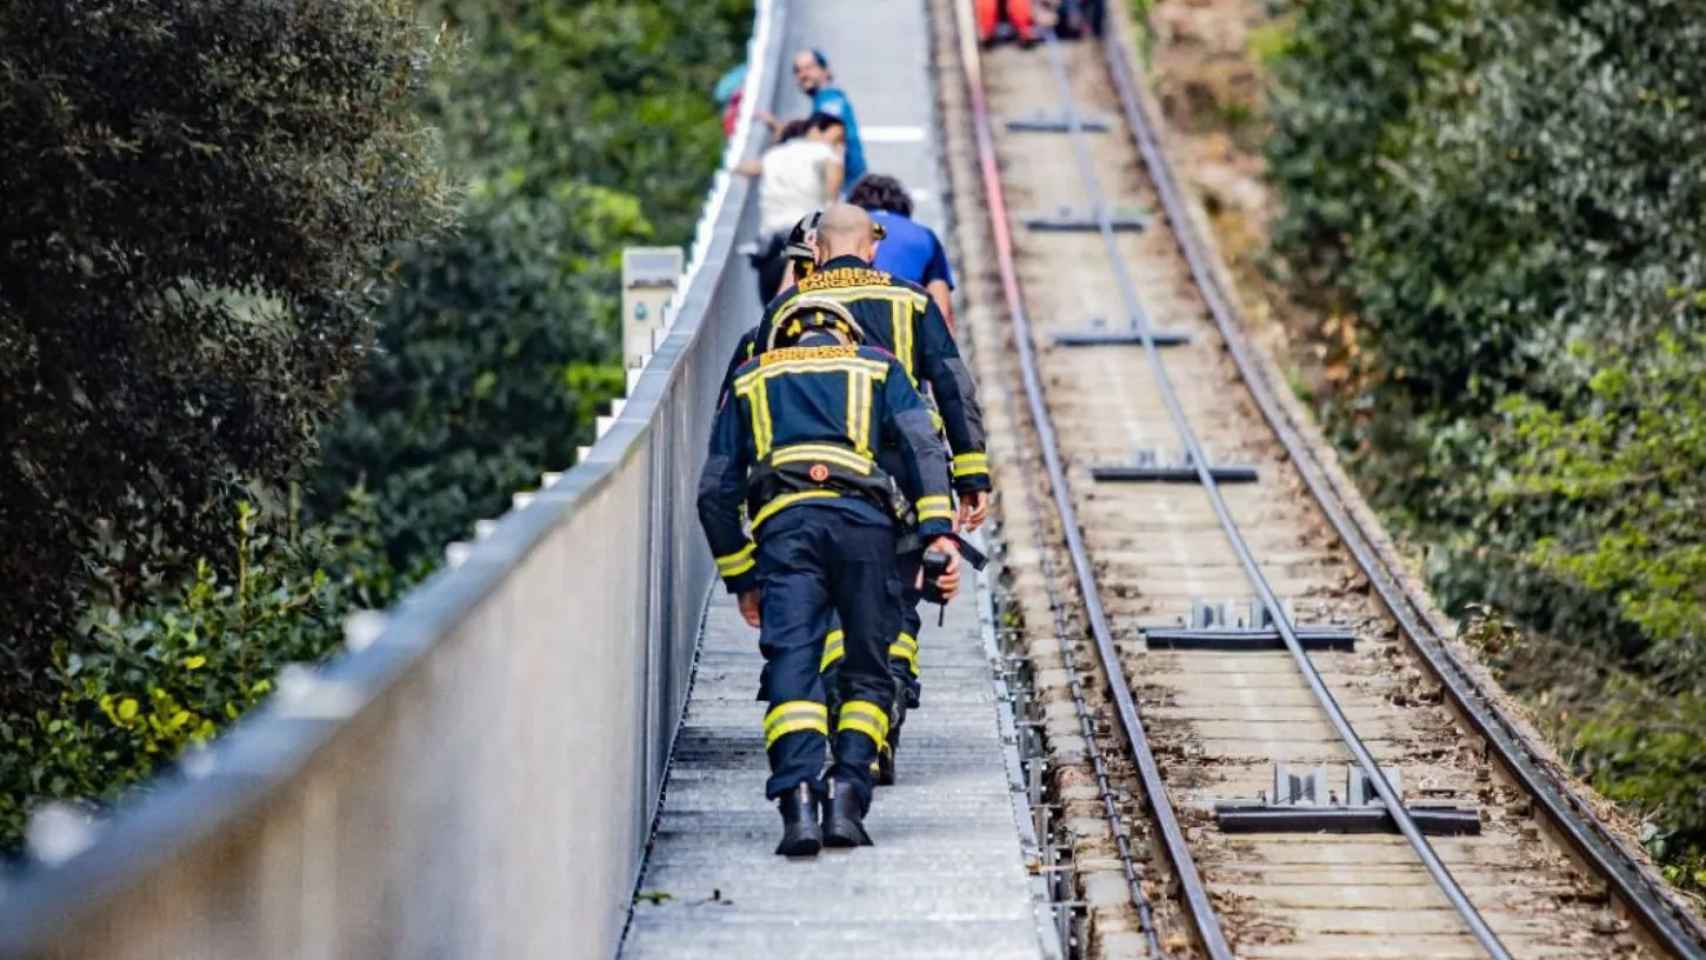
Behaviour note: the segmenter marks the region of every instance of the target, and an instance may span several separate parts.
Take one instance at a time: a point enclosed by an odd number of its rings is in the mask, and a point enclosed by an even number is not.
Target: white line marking
[[[926,130],[923,126],[910,125],[906,126],[860,126],[860,138],[863,143],[923,143],[926,139]]]

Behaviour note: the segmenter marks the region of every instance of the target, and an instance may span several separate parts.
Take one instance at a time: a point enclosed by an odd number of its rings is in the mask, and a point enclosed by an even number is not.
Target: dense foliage
[[[16,849],[29,810],[49,797],[98,807],[264,699],[284,664],[320,661],[340,648],[342,619],[355,609],[386,606],[437,566],[445,543],[507,508],[512,494],[571,464],[574,445],[590,442],[593,413],[624,386],[618,359],[617,276],[624,243],[686,243],[723,143],[709,91],[717,76],[744,56],[751,1],[457,0],[427,19],[449,21],[439,41],[461,49],[455,71],[381,79],[399,65],[370,49],[370,85],[346,99],[355,116],[321,120],[305,108],[250,111],[226,86],[203,86],[207,114],[292,123],[324,155],[309,172],[348,186],[354,161],[398,189],[409,184],[386,164],[420,159],[400,151],[427,143],[416,113],[435,125],[460,203],[449,235],[424,231],[430,216],[381,235],[360,218],[389,216],[386,195],[368,188],[359,207],[300,205],[283,231],[311,249],[283,253],[271,237],[246,243],[217,212],[248,218],[237,180],[155,184],[148,215],[163,236],[206,234],[204,254],[262,259],[281,272],[347,242],[346,289],[314,299],[221,272],[170,305],[220,317],[263,345],[292,334],[311,339],[278,375],[330,370],[307,405],[266,392],[296,385],[227,357],[218,371],[189,365],[205,348],[173,326],[179,386],[213,393],[183,408],[196,431],[245,429],[260,414],[291,419],[294,472],[271,474],[216,448],[182,475],[148,474],[151,495],[203,535],[178,544],[105,539],[72,529],[62,539],[95,588],[58,606],[74,623],[40,646],[35,704],[0,703],[0,850]],[[375,157],[334,150],[325,142],[382,93],[410,139]],[[298,77],[305,63],[261,57],[219,69],[261,85],[317,91],[341,75]],[[13,50],[45,62],[63,38],[14,33],[0,11],[0,82],[7,82]],[[62,177],[68,236],[102,204],[101,183]],[[226,34],[182,33],[171,37],[184,61],[218,65]],[[225,14],[255,30],[251,0],[194,0],[181,6],[199,15]],[[282,313],[283,308],[350,308],[347,329]],[[178,143],[138,145],[141,169],[160,172]],[[91,90],[115,101],[141,94],[102,85],[139,78],[91,76]],[[128,390],[146,370],[127,358],[110,376]],[[288,184],[294,168],[230,165]],[[331,5],[363,25],[367,0],[341,0]],[[43,487],[77,480],[31,465]],[[381,23],[398,37],[419,37],[409,21]],[[383,256],[384,284],[357,279]],[[173,577],[160,558],[186,557],[186,575]],[[147,577],[130,576],[107,556],[146,566]],[[35,441],[34,423],[14,424],[5,412],[26,448]],[[0,274],[0,311],[8,310],[12,274]],[[410,69],[424,71],[432,60],[422,46]],[[228,392],[252,407],[216,407]],[[316,13],[318,1],[285,6]],[[434,185],[423,163],[420,189]]]
[[[340,387],[363,361],[382,264],[393,246],[428,229],[444,213],[429,131],[409,102],[427,85],[436,53],[429,34],[379,0],[306,0],[300,3],[14,0],[0,6],[0,311],[0,401],[8,456],[0,464],[0,627],[0,699],[41,695],[49,638],[71,620],[91,567],[121,590],[137,590],[194,553],[224,553],[230,541],[229,515],[248,484],[282,484],[313,451],[313,429],[335,406]]]
[[[1377,503],[1430,547],[1430,579],[1451,606],[1487,600],[1560,641],[1590,648],[1607,680],[1573,717],[1570,735],[1577,762],[1604,789],[1653,819],[1674,877],[1706,886],[1706,818],[1692,761],[1666,761],[1706,745],[1698,720],[1706,691],[1706,489],[1701,482],[1706,414],[1706,101],[1706,25],[1694,5],[1673,0],[1339,0],[1296,5],[1293,34],[1277,69],[1269,168],[1286,204],[1275,234],[1297,288],[1350,329],[1339,361],[1353,370],[1329,415]]]
[[[541,471],[567,468],[575,445],[590,443],[594,407],[621,391],[618,281],[621,246],[638,243],[686,243],[722,148],[721,128],[708,93],[723,70],[743,59],[752,13],[751,0],[607,0],[569,5],[557,0],[452,0],[441,11],[468,39],[464,69],[436,87],[428,107],[443,125],[456,168],[472,184],[458,237],[417,249],[405,262],[399,296],[386,308],[380,350],[337,424],[324,436],[325,462],[311,502],[322,516],[363,484],[376,496],[387,549],[398,564],[469,534],[473,519],[503,512],[513,492],[536,485]]]
[[[341,638],[341,621],[352,610],[383,606],[406,584],[385,559],[370,501],[358,496],[336,521],[295,536],[267,534],[257,507],[240,502],[234,518],[235,544],[231,554],[201,561],[183,584],[124,604],[96,603],[82,613],[78,632],[53,646],[49,671],[57,698],[28,712],[0,711],[0,844],[15,845],[33,805],[48,798],[77,802],[111,802],[191,744],[205,741],[273,691],[276,673],[286,664],[319,661]]]
[[[635,215],[631,203],[613,202],[615,211],[597,204],[479,196],[470,201],[459,236],[417,252],[402,270],[400,290],[385,310],[377,352],[342,415],[321,437],[325,454],[314,496],[320,514],[332,514],[352,487],[368,486],[377,499],[381,537],[392,560],[400,564],[435,554],[447,542],[468,537],[473,520],[503,513],[513,492],[536,487],[542,470],[562,470],[572,463],[575,444],[590,443],[596,404],[622,391],[623,370],[610,360],[620,351],[613,321],[617,280],[608,267],[613,231],[620,237]]]

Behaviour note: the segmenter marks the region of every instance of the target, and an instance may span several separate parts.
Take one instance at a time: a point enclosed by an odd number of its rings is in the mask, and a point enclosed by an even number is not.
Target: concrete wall
[[[721,177],[707,204],[673,326],[614,421],[581,464],[501,521],[454,567],[435,577],[386,614],[381,630],[352,636],[356,649],[322,670],[281,681],[279,695],[188,767],[98,829],[91,847],[59,865],[35,865],[0,886],[0,954],[8,956],[190,958],[571,957],[611,955],[617,946],[691,672],[700,616],[715,571],[697,524],[692,497],[722,371],[738,334],[758,316],[750,269],[732,250],[755,232],[755,193],[744,179]],[[746,104],[775,103],[784,2],[760,0]],[[730,147],[730,160],[757,153],[749,119]]]

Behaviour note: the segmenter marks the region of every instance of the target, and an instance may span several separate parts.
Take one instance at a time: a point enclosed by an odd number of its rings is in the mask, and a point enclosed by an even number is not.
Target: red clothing
[[[1013,26],[1022,40],[1029,41],[1035,39],[1030,0],[976,0],[976,11],[980,41],[992,41],[1001,13],[1001,7],[1005,6],[1005,17]]]
[[[738,89],[726,104],[722,116],[722,124],[726,139],[732,136],[736,128],[744,91]]]

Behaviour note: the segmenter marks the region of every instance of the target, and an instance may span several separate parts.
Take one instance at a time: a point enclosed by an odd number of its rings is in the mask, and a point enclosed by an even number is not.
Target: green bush
[[[1274,236],[1300,294],[1349,323],[1346,389],[1328,399],[1327,420],[1377,507],[1429,549],[1429,582],[1453,610],[1487,600],[1530,625],[1590,649],[1687,717],[1706,689],[1706,503],[1702,503],[1706,282],[1706,23],[1675,1],[1338,0],[1295,6],[1294,31],[1277,63],[1269,169],[1286,206]],[[1627,685],[1573,717],[1569,738],[1585,774],[1662,825],[1674,876],[1692,883],[1706,812],[1671,792],[1686,769],[1662,759],[1676,748],[1652,709],[1635,709]]]
[[[373,502],[358,491],[336,522],[292,539],[267,532],[255,507],[239,503],[233,553],[228,564],[202,561],[180,588],[125,607],[98,604],[85,611],[76,630],[53,646],[50,672],[57,700],[32,711],[0,711],[0,851],[15,852],[29,811],[50,798],[90,806],[112,801],[177,757],[186,746],[208,740],[272,691],[276,673],[287,663],[317,663],[340,648],[343,618],[353,610],[386,606],[424,570],[397,572],[384,557]]]
[[[503,512],[515,491],[535,487],[542,471],[570,467],[575,446],[590,443],[595,409],[623,391],[618,320],[620,250],[625,244],[686,244],[724,143],[710,89],[726,67],[743,59],[753,10],[751,0],[600,0],[568,6],[554,0],[451,0],[441,12],[466,37],[464,69],[436,86],[432,106],[458,170],[473,183],[457,236],[424,245],[403,259],[395,296],[381,315],[380,346],[336,423],[323,436],[324,461],[310,501],[320,516],[338,508],[349,488],[367,487],[378,500],[384,540],[394,563],[437,554],[445,542],[468,536],[474,520]]]
[[[1684,339],[1663,333],[1647,348],[1632,353],[1596,354],[1581,346],[1574,354],[1594,371],[1579,394],[1550,403],[1525,395],[1510,395],[1500,407],[1508,426],[1495,434],[1496,448],[1508,471],[1491,488],[1490,504],[1513,529],[1545,530],[1521,556],[1521,561],[1577,589],[1611,598],[1617,616],[1649,643],[1639,651],[1657,675],[1673,674],[1671,686],[1691,678],[1706,692],[1706,513],[1706,363],[1706,334]]]
[[[0,336],[0,395],[9,452],[0,465],[0,563],[0,699],[51,697],[44,679],[50,639],[74,617],[90,564],[127,595],[147,588],[185,558],[227,555],[230,507],[256,485],[281,487],[311,457],[314,428],[335,408],[340,387],[363,362],[381,271],[393,248],[434,228],[446,214],[430,136],[415,106],[437,60],[437,49],[406,3],[373,0],[186,0],[165,4],[144,0],[9,0],[0,11]]]
[[[475,519],[503,512],[513,491],[534,486],[543,470],[567,468],[601,406],[624,389],[617,322],[620,247],[635,242],[685,243],[722,146],[710,83],[743,54],[751,0],[562,3],[557,0],[470,0],[451,4],[453,22],[467,29],[458,73],[437,75],[427,97],[463,195],[457,230],[405,245],[371,228],[388,198],[358,177],[351,182],[378,211],[300,205],[301,228],[276,238],[309,244],[293,261],[309,271],[341,241],[366,244],[351,264],[349,297],[328,296],[349,327],[278,312],[275,327],[303,337],[297,373],[324,373],[311,415],[296,418],[292,461],[308,479],[305,533],[277,475],[214,456],[180,466],[190,477],[149,476],[164,505],[194,516],[201,539],[171,545],[170,556],[205,556],[182,571],[157,563],[131,576],[138,545],[133,533],[101,527],[83,548],[95,597],[77,620],[68,594],[60,618],[72,622],[39,648],[34,705],[0,700],[0,850],[15,850],[29,809],[49,798],[100,808],[261,700],[284,663],[318,661],[338,650],[342,619],[351,609],[386,606],[438,565],[445,542],[468,535]],[[384,156],[326,146],[312,174],[383,173],[387,188],[408,188],[405,148],[425,145],[419,128]],[[400,113],[425,79],[425,47],[407,71],[373,51],[371,86],[348,101],[356,122],[381,95]],[[262,320],[295,293],[227,280],[244,294],[195,299],[198,310],[227,303],[257,341],[272,336]],[[162,193],[152,218],[192,230],[201,197]],[[315,18],[336,7],[360,21],[370,0],[310,0],[294,7]],[[267,391],[293,385],[233,365],[233,390]],[[162,395],[205,429],[227,410]],[[213,115],[243,107],[215,85],[203,109]],[[202,389],[221,372],[185,367],[181,387]],[[193,0],[185,8],[204,17],[246,5]],[[234,238],[202,223],[210,256]],[[233,538],[225,504],[250,496]],[[297,417],[296,397],[282,395],[267,413]],[[385,257],[384,298],[364,270]],[[10,277],[0,272],[0,322],[5,320]],[[287,179],[293,169],[266,170],[261,157],[253,175]],[[0,35],[0,79],[9,67],[4,55],[17,38]],[[342,74],[293,81],[318,91]],[[133,366],[111,371],[115,382],[134,384]],[[44,469],[32,476],[45,487],[58,478]],[[23,361],[0,350],[6,373]],[[307,108],[283,115],[313,125]]]
[[[723,145],[718,109],[709,94],[722,72],[743,61],[753,14],[753,0],[583,0],[440,0],[445,20],[471,38],[467,70],[442,87],[436,104],[458,165],[484,180],[504,181],[524,195],[543,200],[566,187],[596,187],[633,196],[660,243],[686,243]]]
[[[418,251],[404,261],[398,290],[382,314],[378,348],[340,416],[322,435],[323,460],[312,498],[322,516],[339,508],[350,489],[366,487],[376,499],[381,536],[393,563],[435,556],[445,543],[469,536],[474,520],[503,513],[515,491],[536,488],[541,472],[570,467],[576,445],[591,443],[595,408],[625,388],[615,324],[619,247],[648,231],[631,202],[588,189],[545,202],[506,194],[474,197],[457,236]],[[568,370],[602,370],[599,376],[568,378]]]
[[[1658,695],[1643,685],[1622,681],[1603,692],[1607,706],[1581,725],[1572,742],[1574,762],[1604,795],[1639,812],[1646,820],[1641,838],[1671,882],[1696,892],[1706,892],[1706,791],[1700,788],[1706,781],[1706,694],[1699,690]]]

